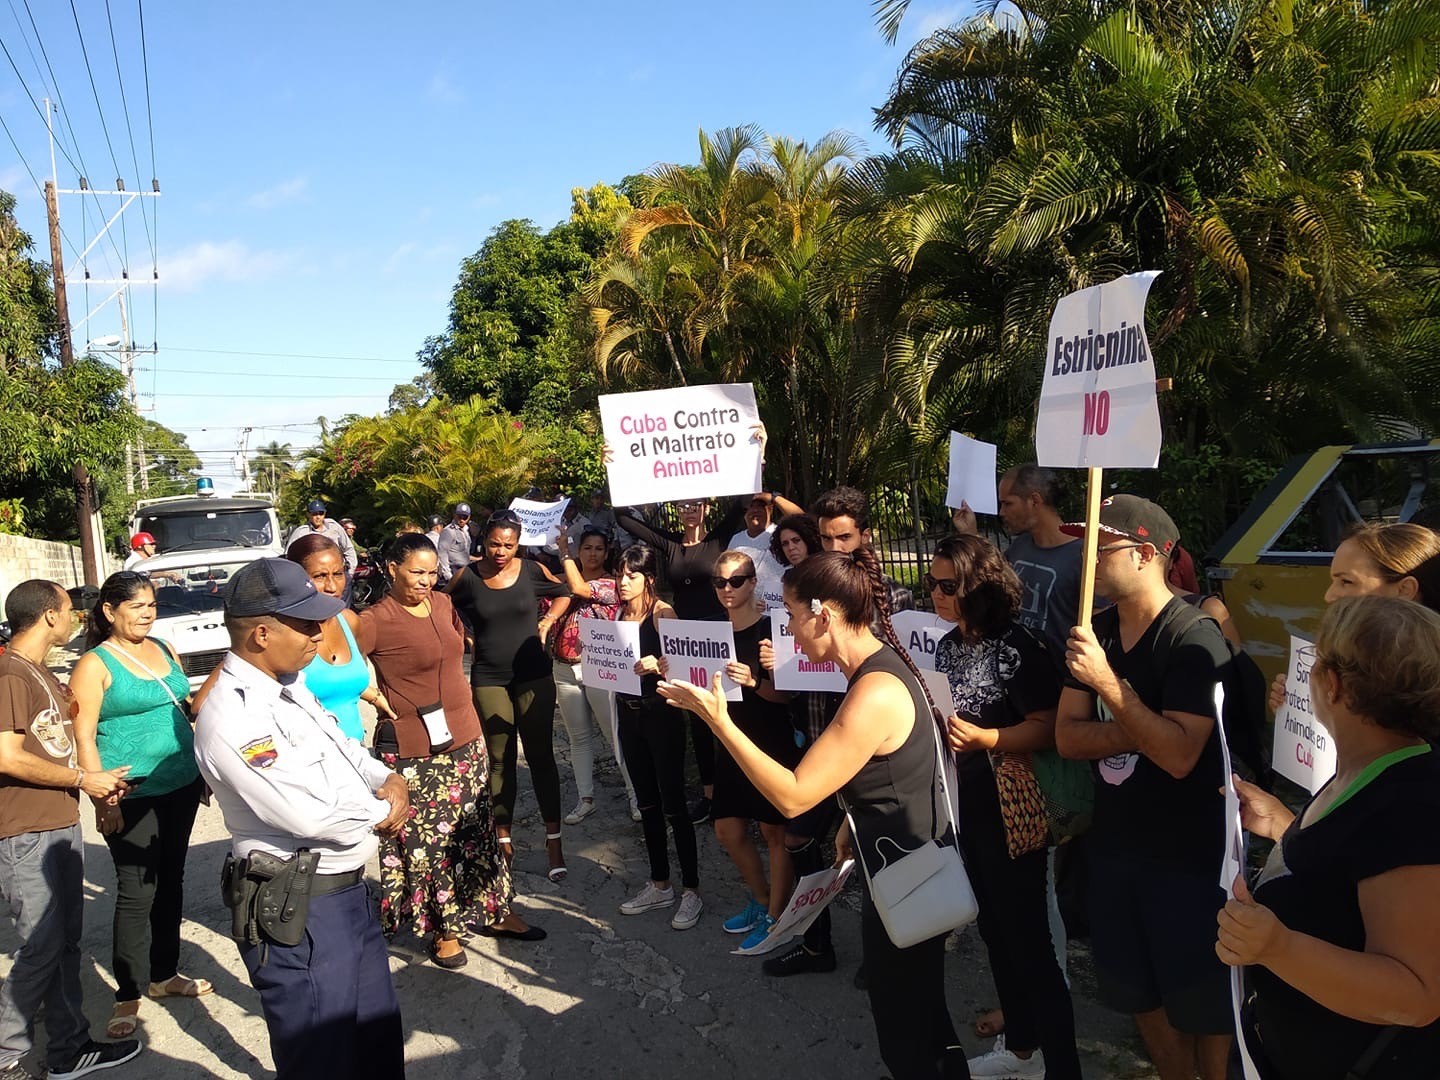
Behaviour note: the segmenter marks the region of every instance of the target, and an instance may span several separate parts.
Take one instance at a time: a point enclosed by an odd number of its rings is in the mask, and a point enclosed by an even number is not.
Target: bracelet
[[[76,781],[74,785],[77,791],[83,790],[83,785],[86,774],[83,769],[76,767],[75,770],[77,777]]]

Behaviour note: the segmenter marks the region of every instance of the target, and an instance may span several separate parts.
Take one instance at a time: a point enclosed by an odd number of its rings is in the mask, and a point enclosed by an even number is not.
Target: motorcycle
[[[390,584],[384,570],[383,559],[377,554],[366,553],[360,557],[352,576],[350,587],[350,606],[357,612],[362,611],[383,598]]]

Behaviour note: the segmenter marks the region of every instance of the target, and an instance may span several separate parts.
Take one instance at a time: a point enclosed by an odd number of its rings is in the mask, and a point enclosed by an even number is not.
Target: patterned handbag
[[[1033,769],[1029,753],[991,752],[989,756],[995,778],[1008,852],[1012,859],[1046,848],[1050,840],[1050,825],[1045,799]]]

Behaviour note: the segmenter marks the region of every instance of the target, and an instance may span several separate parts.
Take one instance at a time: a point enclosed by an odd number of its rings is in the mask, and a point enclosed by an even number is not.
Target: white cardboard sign
[[[1154,468],[1158,463],[1162,440],[1155,381],[1155,366],[1145,331],[1144,314],[1148,290],[1160,271],[1145,271],[1072,293],[1060,299],[1051,318],[1036,426],[1037,462],[1052,467]]]
[[[582,682],[587,686],[637,696],[642,693],[642,679],[633,669],[640,657],[640,623],[606,620],[582,617],[577,620],[581,645]]]
[[[735,955],[757,955],[767,953],[804,933],[818,916],[842,891],[855,865],[851,858],[838,867],[831,867],[803,877],[798,881],[786,910],[771,928],[766,937],[754,946],[732,950]]]
[[[811,662],[800,651],[789,628],[789,615],[784,606],[769,608],[772,631],[772,644],[775,656],[774,687],[782,691],[823,691],[843,693],[848,689],[848,681],[838,666],[831,661]]]
[[[552,503],[544,503],[517,498],[512,500],[509,509],[515,512],[521,522],[521,534],[518,541],[521,546],[542,546],[554,543],[566,508],[569,504],[569,497]]]
[[[998,514],[998,499],[996,473],[997,449],[995,445],[970,438],[953,430],[950,434],[949,461],[946,507],[959,508],[964,501],[975,513]]]
[[[1244,853],[1239,794],[1234,784],[1232,763],[1223,727],[1217,723],[1217,731],[1221,746],[1224,783],[1225,841],[1220,873],[1220,884],[1228,901],[1234,898],[1234,881],[1244,870]],[[1244,967],[1231,967],[1230,974],[1232,1013],[1237,1034],[1243,1032],[1242,1005],[1244,998]],[[1245,1080],[1261,1080],[1242,1033],[1237,1041]],[[1217,683],[1215,693],[1216,717],[1223,716],[1224,686]]]
[[[697,498],[752,494],[761,489],[761,448],[752,431],[760,421],[751,383],[708,385],[600,396],[599,403],[603,433],[613,455],[606,468],[612,500],[618,506]]]
[[[724,674],[725,665],[736,658],[733,632],[729,621],[662,619],[657,624],[661,638],[662,654],[668,662],[668,679],[687,682],[708,690],[715,674],[720,671],[727,700],[740,700],[742,696],[740,686]]]
[[[1272,757],[1273,766],[1282,775],[1305,788],[1313,794],[1335,774],[1337,757],[1334,741],[1330,734],[1315,716],[1311,699],[1310,674],[1315,658],[1315,646],[1301,637],[1292,636],[1285,688],[1285,702],[1276,713]]]
[[[948,677],[942,672],[922,669],[921,673],[925,686],[929,691],[932,702],[945,718],[957,713],[956,706]]]
[[[900,611],[892,614],[891,620],[901,644],[907,649],[921,671],[934,671],[936,667],[936,648],[939,641],[955,626],[930,613],[915,611]]]

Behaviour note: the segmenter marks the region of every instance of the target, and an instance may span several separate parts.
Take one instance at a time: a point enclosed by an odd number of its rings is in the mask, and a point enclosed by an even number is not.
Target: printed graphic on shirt
[[[253,768],[263,769],[271,766],[278,758],[278,751],[272,736],[266,736],[247,743],[239,748],[239,753],[246,764]]]
[[[1024,587],[1024,595],[1018,620],[1025,626],[1043,632],[1047,624],[1050,601],[1058,576],[1052,567],[1017,559],[1013,566]]]
[[[1282,843],[1275,843],[1259,876],[1252,886],[1252,892],[1272,881],[1291,876],[1291,871],[1286,862],[1284,856]]]
[[[1107,757],[1099,762],[1100,777],[1107,783],[1116,786],[1124,783],[1134,773],[1140,754],[1131,752]],[[1114,717],[1105,702],[1097,695],[1096,700],[1098,717],[1101,722],[1108,723],[1114,722]]]
[[[973,717],[982,715],[986,707],[1004,699],[1005,685],[1017,672],[1021,663],[1020,653],[1012,645],[997,639],[974,644],[962,643],[954,651],[953,667],[947,672],[955,705],[961,714]]]
[[[73,757],[74,745],[66,728],[65,720],[54,707],[43,710],[37,714],[30,726],[31,733],[51,757],[65,760],[73,766]]]

